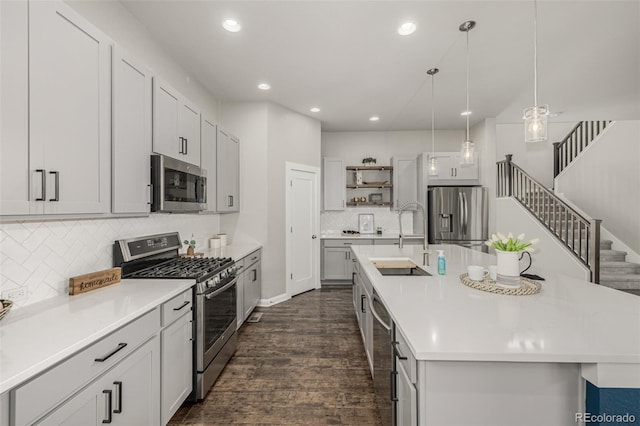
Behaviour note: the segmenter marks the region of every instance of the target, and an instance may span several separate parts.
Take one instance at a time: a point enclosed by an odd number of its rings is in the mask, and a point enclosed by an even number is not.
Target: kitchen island
[[[435,255],[431,255],[431,265],[423,268],[433,276],[382,276],[370,259],[407,257],[422,267],[422,247],[413,246],[352,246],[359,275],[369,283],[391,316],[397,334],[415,361],[415,377],[411,377],[416,394],[415,415],[418,424],[534,424],[539,425],[580,423],[577,413],[631,414],[640,423],[640,298],[593,284],[551,273],[544,274],[541,293],[529,296],[506,296],[473,289],[461,284],[459,276],[466,271],[466,265],[495,265],[495,256],[455,246],[431,246],[431,250],[444,249],[447,260],[447,275],[437,276]]]

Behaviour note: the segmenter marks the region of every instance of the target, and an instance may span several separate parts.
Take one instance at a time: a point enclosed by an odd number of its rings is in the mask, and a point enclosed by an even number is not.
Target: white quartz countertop
[[[73,354],[193,286],[196,281],[179,279],[159,280],[124,279],[121,283],[74,296],[62,295],[12,311],[0,322],[0,394],[31,378]]]
[[[247,256],[253,252],[263,247],[257,243],[244,243],[242,244],[236,244],[220,247],[222,248],[199,250],[195,250],[203,252],[205,257],[231,257],[235,262]]]
[[[466,265],[480,265],[487,266],[496,262],[495,256],[452,245],[439,246],[431,245],[431,250],[444,249],[447,262],[446,276],[437,276],[437,255],[430,255],[431,265],[424,268],[434,276],[418,277],[382,276],[371,263],[370,258],[399,257],[411,257],[417,265],[422,265],[422,246],[365,246],[353,245],[352,249],[370,281],[398,327],[406,338],[417,360],[427,360],[601,363],[640,363],[640,297],[553,273],[540,273],[545,279],[540,294],[525,296],[511,296],[489,293],[467,287],[460,282],[459,275],[466,272]]]
[[[399,235],[397,232],[393,233],[386,232],[388,233],[376,234],[353,234],[331,233],[322,233],[320,236],[321,239],[351,239],[355,238],[360,239],[398,239]]]

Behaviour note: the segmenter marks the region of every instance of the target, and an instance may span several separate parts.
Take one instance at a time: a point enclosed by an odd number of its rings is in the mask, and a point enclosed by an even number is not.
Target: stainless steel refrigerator
[[[487,252],[487,247],[483,244],[488,238],[488,208],[487,189],[482,187],[448,187],[430,187],[427,192],[428,206],[428,238],[430,244],[456,244]]]

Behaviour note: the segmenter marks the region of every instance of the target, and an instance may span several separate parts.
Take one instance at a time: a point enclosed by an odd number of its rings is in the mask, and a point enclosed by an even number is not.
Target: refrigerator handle
[[[463,230],[463,234],[465,235],[467,234],[468,220],[468,203],[467,198],[465,193],[463,191],[462,195],[463,197],[464,215]]]
[[[463,194],[462,192],[458,192],[459,210],[458,218],[459,226],[459,234],[457,238],[464,239],[464,234],[466,234],[465,230],[464,229],[464,215],[465,217]]]

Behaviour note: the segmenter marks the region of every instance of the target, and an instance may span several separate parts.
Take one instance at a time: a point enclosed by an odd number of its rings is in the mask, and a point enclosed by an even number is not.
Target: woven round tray
[[[541,285],[537,282],[520,276],[520,287],[508,288],[500,286],[496,282],[486,278],[482,281],[474,281],[468,278],[468,273],[463,273],[460,277],[461,282],[465,285],[472,288],[493,293],[509,295],[530,295],[539,293],[541,289]]]
[[[13,304],[14,303],[10,300],[6,299],[0,299],[0,303],[1,307],[0,312],[0,319],[7,315]]]

